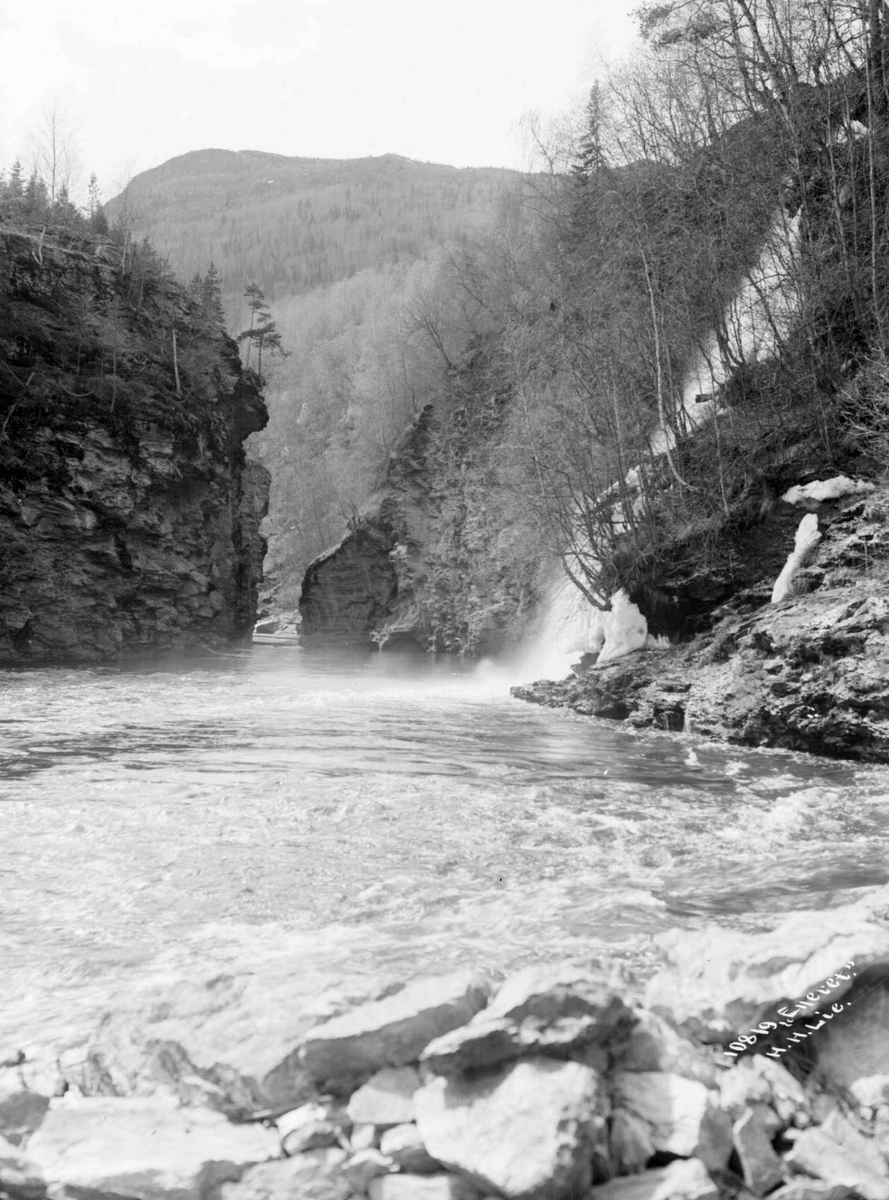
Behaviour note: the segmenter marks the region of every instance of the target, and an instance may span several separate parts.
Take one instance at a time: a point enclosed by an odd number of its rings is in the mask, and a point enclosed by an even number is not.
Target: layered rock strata
[[[235,344],[163,270],[146,249],[140,259],[121,247],[57,230],[39,238],[27,231],[0,231],[0,663],[89,662],[158,651],[199,649],[250,635],[265,546],[259,525],[267,509],[268,477],[263,467],[246,462],[242,442],[268,419],[255,377],[243,374]]]
[[[396,988],[365,984],[366,999],[355,1006],[340,987],[308,1004],[301,1018],[292,1005],[255,1020],[261,979],[220,995],[220,980],[207,981],[203,1011],[193,990],[147,1001],[142,1010],[103,1024],[85,1049],[62,1054],[55,1065],[19,1052],[0,1060],[0,1194],[18,1200],[60,1196],[145,1200],[358,1200],[758,1200],[889,1200],[889,888],[881,888],[838,910],[788,916],[763,934],[704,930],[698,935],[660,935],[664,966],[648,983],[643,1002],[634,980],[572,963],[537,964],[499,981],[465,971]],[[286,1002],[276,975],[267,1002]]]

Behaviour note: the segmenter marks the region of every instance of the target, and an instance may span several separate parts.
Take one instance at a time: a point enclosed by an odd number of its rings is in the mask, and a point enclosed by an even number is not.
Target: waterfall
[[[781,208],[774,215],[756,263],[748,272],[726,310],[723,321],[722,348],[716,330],[712,330],[690,364],[684,380],[677,425],[690,431],[715,416],[720,391],[740,362],[749,363],[776,355],[800,307],[795,266],[799,243],[800,212],[791,217]],[[599,653],[602,662],[644,647],[666,648],[665,639],[650,639],[644,618],[623,591],[611,597],[611,611],[605,614],[590,604],[563,569],[554,581],[544,603],[541,623],[526,660],[527,667],[549,677],[564,677],[582,653]],[[660,424],[649,438],[653,456],[665,454],[677,442],[674,428]],[[626,478],[631,485],[639,479],[635,467]]]
[[[682,394],[682,411],[692,429],[713,415],[718,389],[727,382],[737,364],[741,362],[749,363],[775,356],[800,308],[796,263],[799,245],[801,211],[791,217],[781,207],[774,215],[757,262],[746,276],[726,311],[723,321],[727,353],[721,351],[715,330],[711,332],[687,371]]]
[[[572,665],[585,653],[599,653],[605,641],[604,613],[591,604],[562,569],[556,576],[542,606],[542,621],[522,664],[522,670],[539,678],[562,678],[568,674]]]

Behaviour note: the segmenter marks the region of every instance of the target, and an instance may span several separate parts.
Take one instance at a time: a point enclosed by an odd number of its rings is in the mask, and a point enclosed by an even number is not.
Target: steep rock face
[[[384,487],[343,542],[311,564],[304,579],[300,606],[303,636],[337,635],[380,644],[406,640],[433,652],[491,654],[519,641],[532,619],[539,596],[538,581],[526,548],[538,539],[529,516],[521,510],[509,480],[509,455],[504,451],[509,417],[509,395],[481,346],[452,381],[452,393],[424,409],[391,459]]]
[[[396,573],[390,558],[392,540],[389,531],[372,527],[364,527],[347,536],[341,543],[316,559],[308,568],[302,590],[301,612],[304,630],[346,640],[366,640],[370,633],[385,621],[391,611],[398,589]]]
[[[561,682],[541,682],[513,689],[513,696],[549,706],[568,707],[585,714],[624,720],[633,726],[689,731],[739,744],[764,745],[874,762],[889,762],[889,638],[889,604],[885,598],[889,579],[889,541],[884,514],[889,510],[889,491],[884,486],[869,497],[813,506],[823,533],[810,565],[801,572],[800,593],[770,604],[771,580],[764,577],[760,587],[741,594],[721,610],[709,631],[667,652],[641,652]]]
[[[136,251],[59,230],[39,238],[26,230],[3,229],[0,238],[0,662],[100,661],[143,652],[206,647],[250,635],[265,546],[259,527],[267,506],[268,478],[263,468],[245,461],[241,442],[268,419],[255,377],[242,374],[235,345],[172,280],[149,250]]]

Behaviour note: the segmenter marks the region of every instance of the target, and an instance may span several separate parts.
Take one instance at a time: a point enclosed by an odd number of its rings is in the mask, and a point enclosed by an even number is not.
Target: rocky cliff
[[[510,427],[510,392],[491,360],[490,347],[479,343],[452,377],[448,395],[426,406],[391,457],[384,484],[342,541],[310,564],[303,583],[300,607],[304,637],[327,636],[378,645],[406,641],[435,652],[490,654],[518,643],[527,631],[541,593],[540,568],[532,515],[521,508],[509,476],[514,467],[505,449]]]
[[[207,306],[179,286],[150,248],[65,230],[2,227],[0,239],[0,663],[102,661],[146,652],[197,649],[250,635],[265,546],[259,527],[267,506],[268,480],[264,468],[246,462],[241,442],[268,419],[256,378],[242,373],[236,347]]]
[[[886,600],[889,566],[886,514],[889,510],[889,490],[884,484],[862,495],[803,501],[802,507],[781,501],[778,519],[785,525],[790,514],[797,523],[807,508],[819,525],[820,539],[788,596],[773,603],[772,589],[777,571],[773,555],[764,554],[759,582],[741,591],[710,615],[708,627],[691,640],[664,651],[642,651],[600,666],[594,664],[561,682],[540,682],[512,689],[516,697],[552,707],[568,707],[585,714],[625,721],[636,727],[692,732],[737,744],[771,746],[874,762],[889,763],[889,706],[886,683],[889,666],[889,605]],[[793,534],[785,534],[784,555],[793,549]]]

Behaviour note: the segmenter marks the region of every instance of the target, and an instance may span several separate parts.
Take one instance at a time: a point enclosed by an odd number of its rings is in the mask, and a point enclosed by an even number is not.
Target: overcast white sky
[[[28,138],[47,106],[57,100],[74,133],[84,177],[94,170],[107,199],[128,176],[186,151],[208,147],[268,150],[288,155],[354,157],[392,152],[418,159],[461,165],[526,166],[516,125],[525,109],[557,112],[576,102],[593,80],[600,55],[621,56],[631,43],[632,23],[628,14],[639,0],[25,0],[0,0],[3,69],[0,81],[0,166],[8,167],[18,154],[27,167],[34,154]]]

